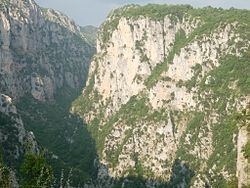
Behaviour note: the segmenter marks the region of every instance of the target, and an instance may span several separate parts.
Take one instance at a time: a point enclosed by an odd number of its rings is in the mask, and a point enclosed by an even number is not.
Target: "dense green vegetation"
[[[246,145],[244,147],[243,152],[244,150],[244,155],[249,161],[250,163],[250,141],[248,141]]]
[[[195,174],[195,172],[194,171],[190,169],[189,165],[188,165],[177,159],[173,162],[173,163],[171,171],[171,176],[169,180],[168,181],[156,180],[145,179],[142,174],[138,176],[138,174],[135,174],[131,168],[131,174],[130,174],[125,178],[121,178],[114,181],[114,186],[113,184],[112,188],[122,188],[120,187],[128,188],[145,188],[148,183],[152,184],[158,188],[177,188],[180,183],[185,182],[185,187],[190,187],[191,185],[192,179]]]
[[[28,152],[29,149],[26,144],[22,145],[19,141],[19,133],[18,126],[22,126],[16,122],[15,123],[14,114],[10,116],[0,113],[0,125],[1,133],[6,136],[6,140],[1,143],[0,156],[0,187],[9,188],[13,186],[13,175],[11,174],[10,167],[12,171],[16,169],[16,176],[20,177],[21,187],[52,187],[53,180],[52,169],[49,165],[46,164],[46,160],[42,155],[29,153],[24,156],[24,152]],[[18,150],[19,154],[18,161],[16,158],[14,150]]]
[[[237,118],[237,114],[232,114],[234,115],[224,117],[222,121],[217,124],[215,124],[212,131],[213,131],[213,146],[214,150],[208,161],[208,168],[212,168],[215,164],[216,166],[215,172],[217,173],[223,170],[223,169],[227,171],[231,174],[235,174],[236,170],[236,165],[237,151],[235,147],[234,140],[234,135],[238,133]],[[220,177],[216,177],[216,178],[212,177],[210,182],[217,183],[221,181]]]
[[[248,57],[244,56],[240,58],[241,57],[237,57],[229,55],[228,56],[221,59],[220,62],[221,65],[217,68],[216,68],[209,73],[206,78],[210,75],[212,78],[209,83],[205,84],[205,78],[201,83],[201,90],[210,90],[210,89],[218,96],[229,95],[233,93],[242,95],[250,93],[250,78],[248,74],[250,70],[250,60]],[[229,92],[224,92],[226,91],[231,91]]]
[[[11,186],[10,172],[8,168],[9,167],[7,167],[1,163],[0,164],[0,187],[5,188],[11,188],[12,184]]]
[[[248,140],[246,144],[243,149],[244,155],[248,160],[250,164],[250,103],[249,103],[246,108],[246,109],[243,110],[241,116],[240,115],[239,119],[242,125],[240,126],[245,126],[247,128],[248,134]]]
[[[204,122],[204,118],[205,114],[200,112],[193,112],[186,116],[190,116],[190,120],[191,119],[187,125],[187,127],[180,141],[180,143],[179,147],[177,151],[177,158],[178,158],[184,161],[188,161],[191,168],[193,169],[197,168],[200,162],[197,158],[196,160],[194,156],[189,153],[190,150],[194,150],[195,144],[196,143],[197,143],[200,138],[198,137],[201,130],[203,126],[206,126]],[[188,134],[190,135],[189,140],[190,143],[185,142],[185,138],[187,135]]]
[[[43,146],[47,148],[50,154],[49,161],[50,165],[53,167],[56,180],[58,182],[64,168],[64,180],[63,184],[65,184],[70,175],[70,184],[75,185],[81,184],[82,185],[95,177],[96,169],[94,166],[94,160],[96,157],[95,141],[91,137],[85,126],[82,122],[81,119],[76,116],[69,113],[69,110],[72,98],[78,94],[74,94],[70,88],[65,88],[56,95],[56,103],[47,102],[43,103],[35,100],[28,96],[22,99],[17,105],[20,110],[21,116],[24,122],[26,129],[33,131],[39,143]]]
[[[1,141],[1,147],[3,156],[2,157],[7,166],[10,166],[15,167],[19,166],[21,161],[20,160],[16,160],[15,154],[12,152],[18,149],[19,150],[21,150],[21,144],[19,141],[19,133],[18,126],[21,126],[14,120],[10,116],[3,114],[5,113],[0,112],[0,130],[1,134],[5,135],[5,139]],[[14,113],[13,116],[14,118]]]
[[[191,182],[192,182],[192,178],[195,174],[194,173],[198,174],[200,166],[204,162],[197,157],[198,153],[195,154],[189,151],[194,151],[196,147],[200,147],[200,131],[201,133],[204,128],[206,131],[206,123],[204,122],[205,116],[205,114],[201,112],[188,112],[190,113],[184,115],[189,119],[185,132],[182,136],[176,154],[176,158],[188,165],[188,167],[192,173],[187,174],[183,173],[180,177],[180,175],[177,175],[182,172],[180,168],[176,170],[177,177],[175,181],[176,185],[180,184],[183,180],[182,181],[181,176],[186,178],[187,179]],[[188,136],[189,140],[188,138],[188,143],[186,140]]]
[[[245,23],[238,27],[238,31],[242,31],[239,33],[244,33],[245,37],[249,37],[249,24],[247,24],[250,17],[250,12],[246,10],[231,9],[225,10],[226,9],[208,7],[195,9],[189,5],[165,5],[149,4],[144,6],[136,5],[129,5],[115,10],[109,15],[110,19],[103,23],[99,34],[102,38],[103,46],[108,45],[109,40],[113,32],[117,27],[121,18],[121,17],[137,19],[142,16],[147,17],[153,20],[162,21],[166,15],[170,15],[173,22],[181,21],[184,16],[189,15],[193,17],[201,20],[202,24],[193,32],[189,38],[189,41],[202,35],[207,34],[216,29],[221,23],[225,24],[230,23],[237,21],[238,22]]]
[[[37,187],[52,188],[53,186],[53,176],[52,167],[47,164],[45,158],[40,154],[36,154],[28,153],[30,154],[26,154],[20,171],[21,171],[22,182],[21,185],[22,188],[39,188]]]
[[[0,147],[0,187],[5,188],[10,188],[11,186],[10,171],[8,167],[4,164],[4,160],[3,151],[2,147]]]

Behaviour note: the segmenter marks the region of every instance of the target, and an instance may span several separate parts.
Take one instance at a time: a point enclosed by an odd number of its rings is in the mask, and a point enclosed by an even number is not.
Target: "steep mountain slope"
[[[92,46],[96,46],[96,37],[98,28],[97,28],[93,26],[89,25],[88,26],[80,27],[80,29],[83,34],[83,35],[87,37],[88,41]]]
[[[38,153],[39,149],[33,134],[32,132],[27,132],[24,127],[22,120],[17,112],[15,105],[12,102],[11,98],[5,95],[1,94],[0,99],[0,141],[1,145],[0,152],[0,186],[5,188],[6,187],[18,187],[17,173],[16,169],[20,166],[21,161],[25,153],[25,152],[29,152]]]
[[[87,76],[90,59],[95,52],[95,48],[90,41],[94,38],[90,34],[86,35],[81,30],[71,19],[59,12],[49,9],[40,8],[33,0],[1,0],[0,5],[0,92],[1,96],[0,109],[1,113],[0,136],[3,153],[4,163],[8,166],[13,167],[15,172],[19,173],[20,165],[26,152],[26,140],[33,139],[35,144],[35,136],[38,143],[42,147],[50,165],[52,165],[56,179],[55,183],[62,186],[66,185],[83,186],[85,182],[95,176],[96,171],[94,165],[94,161],[96,157],[94,142],[80,120],[69,113],[69,108],[72,101],[75,97],[79,95],[84,84]],[[13,113],[5,113],[6,109],[13,100],[16,107]],[[43,163],[43,159],[37,158]],[[17,165],[10,164],[19,162]]]
[[[54,94],[61,88],[66,85],[73,89],[77,89],[81,88],[87,71],[89,58],[95,51],[94,47],[88,45],[78,27],[70,19],[58,12],[48,9],[41,9],[32,1],[24,0],[20,1],[10,0],[1,1],[1,91],[15,98],[19,98],[30,92],[34,98],[40,101],[50,100],[54,100]]]
[[[227,10],[211,8],[195,9],[190,6],[151,5],[143,6],[132,5],[118,9],[111,13],[107,20],[102,26],[97,37],[97,52],[91,64],[87,84],[82,94],[73,104],[71,110],[82,117],[96,142],[98,154],[103,167],[99,171],[99,179],[109,176],[114,179],[121,179],[112,184],[117,187],[239,187],[250,184],[249,164],[243,149],[247,142],[249,135],[246,128],[242,127],[239,119],[241,112],[250,101],[250,47],[250,11],[233,9]],[[100,187],[110,187],[110,182],[103,183]]]

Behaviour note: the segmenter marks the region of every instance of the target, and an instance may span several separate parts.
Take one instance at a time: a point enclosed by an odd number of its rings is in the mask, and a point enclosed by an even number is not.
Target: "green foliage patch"
[[[243,149],[244,153],[244,155],[248,160],[250,163],[250,141],[249,139],[246,145],[245,145]]]
[[[37,187],[52,188],[53,186],[53,174],[52,167],[47,164],[45,158],[40,154],[34,154],[28,153],[30,154],[26,154],[20,171],[21,171],[22,178],[21,187],[24,188],[39,188]]]
[[[237,152],[234,143],[234,134],[235,136],[238,132],[237,119],[237,114],[235,114],[228,116],[224,117],[222,121],[218,123],[213,126],[213,146],[214,150],[208,161],[208,165],[210,169],[211,168],[215,165],[216,165],[216,170],[220,171],[222,169],[226,170],[231,174],[235,174],[236,170],[236,164]]]
[[[200,166],[201,161],[194,156],[195,155],[190,154],[189,150],[194,150],[195,145],[199,145],[199,140],[200,138],[198,137],[201,130],[204,129],[205,125],[204,120],[205,114],[200,112],[193,112],[188,114],[189,117],[190,115],[190,119],[191,119],[187,125],[185,132],[182,136],[180,142],[179,147],[178,147],[176,156],[181,160],[189,164],[192,169],[195,170],[199,169],[199,164]],[[184,139],[188,136],[186,135],[190,135],[189,140],[190,143],[186,143]]]
[[[235,91],[232,93],[240,94],[242,95],[250,93],[250,79],[249,75],[250,67],[250,58],[244,57],[238,57],[230,55],[220,60],[220,66],[212,70],[207,76],[211,76],[211,81],[207,84],[205,84],[206,79],[205,77],[201,83],[201,89],[203,90],[207,90],[211,89],[217,96],[227,96],[231,94],[233,89]],[[230,83],[233,84],[235,83],[235,86],[231,85],[232,89],[228,88],[230,87]],[[232,91],[230,92],[225,92],[227,91]]]
[[[11,181],[10,172],[9,168],[5,165],[4,161],[3,150],[1,146],[0,148],[0,187],[6,188],[10,188],[11,186]]]
[[[74,115],[69,113],[69,110],[72,98],[76,95],[65,89],[60,92],[64,92],[56,96],[57,103],[46,102],[44,103],[37,101],[30,96],[21,99],[17,105],[24,123],[26,129],[34,132],[35,137],[42,146],[46,148],[51,155],[49,162],[53,168],[56,179],[56,181],[59,181],[62,169],[64,169],[65,178],[63,183],[66,183],[66,177],[71,176],[71,185],[76,185],[80,184],[82,185],[91,179],[95,177],[96,171],[94,164],[94,160],[96,157],[95,141],[91,137],[88,131],[80,118]],[[56,159],[53,155],[57,156]]]

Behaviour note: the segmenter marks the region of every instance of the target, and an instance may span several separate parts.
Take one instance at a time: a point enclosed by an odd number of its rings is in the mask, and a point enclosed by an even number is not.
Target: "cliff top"
[[[128,19],[139,19],[145,17],[157,21],[163,21],[166,16],[169,16],[174,23],[178,20],[182,21],[185,16],[189,16],[196,19],[199,19],[201,22],[203,30],[196,34],[212,31],[213,29],[218,27],[222,23],[224,24],[236,22],[241,23],[248,25],[250,18],[250,11],[245,9],[241,9],[229,8],[231,9],[214,8],[210,6],[202,8],[194,8],[190,5],[177,5],[159,4],[137,5],[131,4],[133,5],[127,5],[123,7],[113,10],[109,15],[107,19],[101,26],[99,30],[98,35],[102,40],[104,44],[108,42],[113,32],[117,27],[121,18],[124,17]]]

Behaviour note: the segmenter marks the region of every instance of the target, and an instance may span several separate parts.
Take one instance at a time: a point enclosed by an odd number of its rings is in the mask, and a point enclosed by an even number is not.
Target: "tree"
[[[0,146],[0,187],[3,188],[9,188],[13,187],[11,185],[11,181],[10,172],[9,168],[5,166],[3,158],[3,153],[2,146]]]
[[[0,187],[5,188],[11,188],[11,183],[10,172],[8,168],[1,163],[0,164]]]
[[[22,177],[21,187],[24,188],[39,188],[37,187],[46,188],[51,188],[52,186],[54,177],[53,176],[52,167],[47,164],[45,158],[40,154],[36,154],[28,153],[30,154],[26,154],[26,155],[20,170]]]

